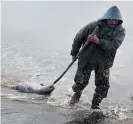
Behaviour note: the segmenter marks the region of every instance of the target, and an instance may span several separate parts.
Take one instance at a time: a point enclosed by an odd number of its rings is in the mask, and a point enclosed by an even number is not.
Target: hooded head
[[[104,22],[105,22],[109,25],[110,24],[111,25],[119,25],[123,23],[122,17],[119,9],[117,6],[114,6],[110,7],[107,11],[103,16],[103,17],[98,20]],[[114,22],[113,23],[113,21],[114,21]],[[116,24],[115,23],[116,21]]]

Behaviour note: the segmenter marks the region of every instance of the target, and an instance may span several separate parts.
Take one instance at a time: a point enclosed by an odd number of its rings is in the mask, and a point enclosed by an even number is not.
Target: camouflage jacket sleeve
[[[72,49],[70,54],[73,56],[76,56],[78,54],[79,50],[81,47],[81,45],[85,43],[87,39],[89,32],[91,32],[91,29],[92,31],[94,27],[96,27],[97,22],[95,21],[93,22],[91,22],[83,27],[76,35],[74,39],[74,41],[72,45]]]
[[[113,40],[109,40],[101,39],[100,38],[98,46],[102,49],[106,51],[111,51],[114,50],[112,51],[116,50],[115,51],[119,48],[123,41],[125,37],[125,29],[123,28],[121,28],[118,32],[112,39]]]

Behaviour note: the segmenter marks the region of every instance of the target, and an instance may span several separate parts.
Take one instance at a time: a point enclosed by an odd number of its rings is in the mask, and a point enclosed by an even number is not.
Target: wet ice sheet
[[[12,101],[8,99],[2,99],[2,123],[5,124],[29,124],[29,122],[32,123],[45,124],[43,123],[50,124],[84,124],[82,123],[89,124],[95,123],[102,124],[122,124],[120,123],[127,124],[132,124],[133,120],[129,119],[125,119],[121,120],[117,119],[105,114],[104,112],[96,112],[88,109],[70,108],[65,108],[52,106],[45,103],[41,104],[21,103],[23,102],[17,101]]]

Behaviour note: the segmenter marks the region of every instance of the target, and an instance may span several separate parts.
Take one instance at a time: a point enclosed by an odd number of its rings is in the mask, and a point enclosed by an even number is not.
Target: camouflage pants
[[[72,87],[73,91],[76,92],[80,92],[88,85],[91,74],[91,71],[94,70],[95,72],[95,87],[96,85],[95,93],[93,97],[93,101],[97,99],[97,102],[100,103],[102,99],[107,97],[107,95],[109,87],[109,76],[110,70],[108,69],[104,69],[103,67],[103,69],[98,67],[94,68],[93,67],[91,64],[87,64],[87,66],[83,69],[78,68],[74,79],[75,83]]]

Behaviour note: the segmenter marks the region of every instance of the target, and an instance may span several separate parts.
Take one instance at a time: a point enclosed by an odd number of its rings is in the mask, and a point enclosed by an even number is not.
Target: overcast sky
[[[70,45],[75,35],[79,30],[81,28],[85,25],[91,21],[97,20],[98,19],[103,16],[103,15],[111,5],[116,5],[120,8],[124,22],[123,24],[124,26],[127,30],[127,36],[132,36],[133,16],[132,18],[133,6],[133,2],[116,2],[114,1],[110,2],[106,1],[102,2],[94,2],[90,1],[82,2],[74,2],[70,1],[64,2],[65,1],[55,2],[50,2],[42,1],[38,2],[36,1],[32,2],[28,1],[19,2],[16,1],[12,2],[2,2],[2,19],[1,17],[2,25],[2,42],[4,41],[5,42],[11,40],[27,40],[48,42],[55,41],[57,42],[62,41],[66,42],[67,45]]]

